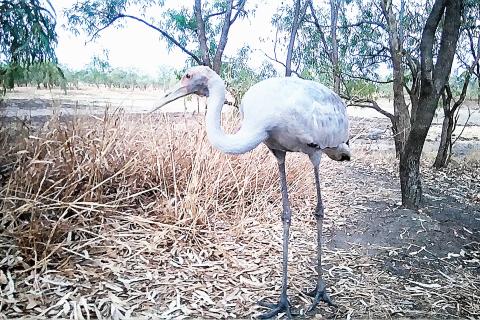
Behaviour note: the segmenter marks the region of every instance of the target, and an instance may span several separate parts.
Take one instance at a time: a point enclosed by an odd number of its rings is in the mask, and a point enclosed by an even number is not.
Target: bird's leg
[[[319,169],[319,165],[314,165],[315,181],[316,185],[317,197],[317,204],[315,214],[317,225],[317,272],[318,276],[316,286],[313,290],[306,293],[310,296],[314,297],[314,300],[307,310],[308,313],[315,309],[319,302],[323,301],[332,306],[336,306],[332,301],[326,291],[326,284],[323,278],[322,263],[322,231],[324,212],[323,202],[322,202],[320,186]]]
[[[280,180],[281,184],[282,202],[283,210],[282,214],[283,230],[283,253],[282,272],[283,276],[282,281],[282,290],[278,304],[272,304],[263,302],[259,302],[259,305],[272,309],[269,311],[259,316],[260,319],[267,319],[275,316],[282,312],[286,313],[287,318],[291,319],[292,315],[290,309],[290,305],[287,294],[287,275],[288,253],[289,231],[291,218],[291,214],[288,197],[286,176],[285,167],[285,151],[272,150],[278,161]]]

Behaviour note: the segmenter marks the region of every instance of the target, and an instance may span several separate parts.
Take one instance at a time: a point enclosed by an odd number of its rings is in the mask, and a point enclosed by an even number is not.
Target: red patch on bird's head
[[[212,69],[204,66],[196,66],[198,67],[193,67],[187,70],[181,80],[181,83],[186,87],[189,92],[197,94],[201,96],[208,96],[209,92],[208,87],[208,82],[211,76]]]

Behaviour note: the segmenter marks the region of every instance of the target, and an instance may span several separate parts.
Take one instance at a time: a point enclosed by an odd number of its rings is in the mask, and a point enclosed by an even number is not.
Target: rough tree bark
[[[400,155],[400,180],[403,206],[412,209],[418,208],[422,200],[422,186],[420,172],[420,158],[426,137],[435,113],[439,98],[449,77],[459,35],[462,7],[462,0],[436,0],[426,22],[422,35],[420,47],[421,57],[420,87],[419,106],[415,113],[415,119],[413,123],[403,151]],[[440,45],[435,64],[434,61],[434,52],[435,34],[443,17],[445,17],[440,38]]]
[[[405,81],[404,76],[404,66],[402,62],[403,57],[402,38],[402,30],[393,11],[393,5],[391,0],[385,0],[381,2],[382,12],[387,23],[386,28],[389,38],[389,47],[393,68],[393,91],[394,95],[393,99],[394,111],[394,116],[392,119],[392,125],[393,135],[397,157],[402,153],[410,130],[410,116],[407,104],[405,100],[404,91],[404,85]],[[401,8],[404,8],[404,0],[401,3]]]
[[[208,49],[206,34],[205,22],[210,16],[204,17],[202,13],[202,0],[195,0],[194,11],[197,23],[197,33],[201,59],[203,64],[212,68],[215,72],[219,73],[221,72],[222,60],[223,54],[227,43],[229,30],[232,25],[243,10],[246,0],[239,0],[235,6],[233,4],[234,0],[227,1],[225,12],[223,13],[224,19],[220,36],[213,59],[213,63],[212,63]],[[232,18],[233,8],[237,10]]]
[[[340,93],[340,87],[341,83],[339,63],[338,58],[339,60],[338,45],[337,32],[337,28],[338,14],[340,5],[340,1],[336,0],[330,0],[331,25],[330,30],[330,37],[332,42],[331,59],[332,63],[333,79],[333,84],[334,92],[338,94]]]
[[[287,54],[285,66],[286,70],[285,72],[285,76],[291,76],[292,72],[291,65],[292,59],[295,40],[299,26],[301,25],[305,16],[308,4],[312,0],[307,0],[303,6],[301,6],[301,0],[294,0],[294,14],[288,47],[287,50]]]
[[[194,12],[196,20],[196,25],[197,23],[196,29],[199,45],[200,54],[200,58],[202,62],[202,64],[210,67],[212,66],[208,50],[206,34],[205,26],[205,22],[203,18],[202,11],[202,5],[201,0],[195,0],[194,8]]]
[[[440,168],[446,166],[448,162],[451,153],[452,143],[452,136],[454,125],[454,121],[455,109],[451,107],[451,103],[453,96],[450,88],[447,83],[445,90],[442,93],[442,105],[444,113],[444,119],[442,125],[441,137],[439,147],[433,167]]]
[[[333,87],[335,92],[340,95],[341,77],[341,73],[339,61],[338,43],[337,30],[338,17],[341,1],[342,0],[330,0],[330,35],[331,47],[329,44],[323,31],[316,14],[311,1],[308,4],[313,18],[313,22],[320,36],[320,39],[323,46],[323,50],[326,52],[332,66],[332,71]]]

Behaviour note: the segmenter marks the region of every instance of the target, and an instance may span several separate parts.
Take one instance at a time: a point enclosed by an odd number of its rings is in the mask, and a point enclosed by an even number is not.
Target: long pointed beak
[[[175,100],[185,96],[191,93],[186,86],[179,82],[165,94],[165,96],[160,100],[160,104],[148,113],[153,113],[167,104]]]

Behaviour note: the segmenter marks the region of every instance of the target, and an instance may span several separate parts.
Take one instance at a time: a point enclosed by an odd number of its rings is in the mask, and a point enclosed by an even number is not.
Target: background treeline
[[[38,89],[43,89],[60,88],[64,90],[71,89],[79,89],[83,86],[95,86],[99,88],[145,89],[150,88],[158,89],[159,88],[163,89],[173,82],[175,78],[175,71],[167,67],[163,67],[158,69],[155,75],[148,75],[133,69],[115,68],[108,65],[100,65],[95,59],[94,62],[79,70],[75,70],[68,67],[48,62],[35,63],[26,68],[15,66],[5,65],[0,67],[2,71],[2,84],[5,90],[10,90],[16,87],[34,86]]]
[[[138,70],[127,68],[112,67],[109,62],[98,57],[94,57],[90,63],[82,68],[77,70],[50,62],[38,62],[25,67],[12,64],[6,64],[0,65],[0,82],[4,90],[10,90],[17,86],[21,87],[32,86],[41,89],[61,88],[65,90],[70,89],[79,89],[83,86],[95,86],[99,88],[146,89],[159,89],[163,90],[175,82],[186,68],[178,69],[167,66],[163,66],[157,69],[155,74],[146,74]],[[239,52],[237,57],[227,59],[222,66],[222,74],[228,85],[230,91],[236,96],[241,97],[251,85],[263,79],[280,75],[271,63],[265,61],[260,68],[252,68],[246,63],[246,59],[242,58],[242,54],[248,54],[248,48],[242,48]],[[391,98],[394,94],[390,83],[375,83],[359,79],[350,79],[344,83],[351,92],[355,92],[356,96],[366,98]],[[458,95],[462,91],[464,73],[459,72],[451,75],[451,87],[453,94]],[[466,100],[479,101],[478,81],[475,77],[468,85]]]

